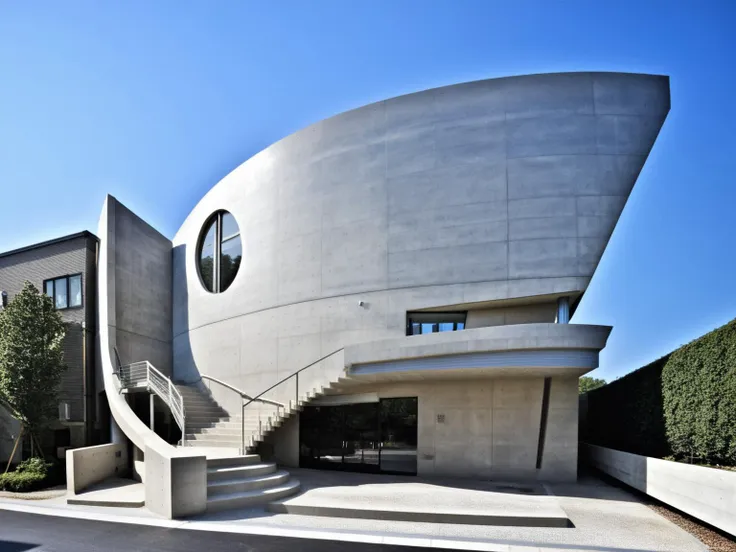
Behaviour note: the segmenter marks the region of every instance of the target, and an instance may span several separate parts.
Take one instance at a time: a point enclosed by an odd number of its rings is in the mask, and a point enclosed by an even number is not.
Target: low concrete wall
[[[66,450],[67,490],[75,495],[92,485],[113,476],[121,476],[127,470],[127,462],[125,445],[117,443],[111,443],[102,445]]]
[[[184,517],[203,513],[206,509],[207,497],[207,465],[205,456],[189,456],[182,454],[172,454],[155,446],[147,446],[145,450],[144,474],[145,488],[145,503],[150,510],[169,519]]]
[[[736,472],[685,464],[643,456],[587,444],[582,446],[590,463],[599,470],[665,503],[732,535],[736,534]]]

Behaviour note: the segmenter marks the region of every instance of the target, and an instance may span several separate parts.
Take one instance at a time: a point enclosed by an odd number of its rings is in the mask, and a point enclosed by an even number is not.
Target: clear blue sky
[[[484,78],[538,72],[591,70],[657,73],[671,75],[672,109],[574,321],[615,326],[596,376],[610,379],[624,374],[736,316],[736,2],[618,1],[365,1],[109,1],[44,2],[0,0],[0,251],[85,229],[95,231],[105,193],[113,194],[170,238],[203,194],[240,163],[278,139],[327,116],[377,100],[431,87]]]

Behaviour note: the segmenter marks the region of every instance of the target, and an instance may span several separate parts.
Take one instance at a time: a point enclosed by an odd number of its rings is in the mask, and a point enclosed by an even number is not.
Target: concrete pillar
[[[569,297],[559,297],[557,303],[557,310],[556,323],[563,324],[569,323]]]
[[[121,429],[116,422],[113,416],[110,416],[110,429],[111,443],[120,444],[125,443],[126,439],[125,435]]]

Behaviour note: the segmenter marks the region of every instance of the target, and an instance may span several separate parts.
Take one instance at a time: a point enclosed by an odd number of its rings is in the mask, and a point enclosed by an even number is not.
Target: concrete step
[[[245,478],[240,478],[209,482],[207,486],[208,497],[221,494],[225,494],[263,489],[278,486],[287,483],[290,477],[288,472],[282,470],[276,472],[264,475]]]
[[[240,451],[240,442],[228,441],[203,441],[187,440],[184,445],[187,448],[222,448]]]
[[[244,508],[266,503],[293,495],[299,491],[300,483],[296,480],[290,480],[285,484],[265,489],[261,489],[223,494],[219,494],[212,497],[208,497],[207,504],[207,512],[215,512],[235,508]]]
[[[210,482],[240,479],[244,479],[271,474],[277,471],[276,464],[271,462],[265,463],[261,462],[252,464],[236,465],[222,465],[211,467],[208,459],[207,477],[208,485]]]
[[[187,438],[187,443],[191,446],[198,447],[196,446],[205,447],[215,447],[240,448],[241,443],[241,439],[225,439],[227,438],[219,439],[200,439],[192,438],[194,439]]]
[[[186,401],[184,402],[185,412],[193,411],[209,411],[216,410],[222,412],[228,412],[219,405],[215,403],[207,404],[209,403],[193,403]],[[227,415],[229,416],[229,412]]]
[[[196,421],[191,422],[187,418],[186,425],[187,432],[198,433],[206,430],[210,430],[230,432],[240,434],[242,429],[241,423],[227,422],[214,422],[208,423]],[[250,431],[258,429],[258,424],[250,424],[246,423],[245,426],[246,434]],[[264,423],[263,427],[266,427]]]
[[[204,426],[216,424],[221,423],[227,423],[235,425],[240,426],[240,421],[230,421],[226,418],[215,417],[207,416],[190,416],[189,413],[185,413],[185,418],[187,425],[200,426]]]
[[[208,441],[229,442],[240,444],[241,439],[241,435],[231,435],[214,433],[208,434],[190,433],[192,434],[186,434],[186,440],[193,442],[199,442],[203,443]]]
[[[241,433],[241,428],[221,427],[214,426],[216,427],[192,428],[190,429],[191,433],[204,435],[211,434],[215,433],[221,435],[232,435],[240,437]],[[187,427],[188,431],[190,428]]]
[[[207,469],[226,468],[250,465],[261,464],[261,457],[257,454],[247,454],[245,455],[239,455],[223,457],[211,458],[207,458]]]

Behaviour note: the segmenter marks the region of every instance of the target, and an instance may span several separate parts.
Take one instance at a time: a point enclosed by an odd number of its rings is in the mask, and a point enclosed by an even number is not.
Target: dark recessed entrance
[[[379,473],[416,474],[417,464],[417,397],[384,399],[370,403],[306,407],[300,415],[300,467]]]

